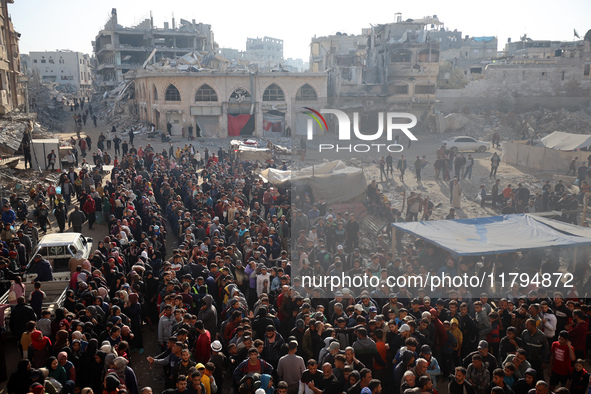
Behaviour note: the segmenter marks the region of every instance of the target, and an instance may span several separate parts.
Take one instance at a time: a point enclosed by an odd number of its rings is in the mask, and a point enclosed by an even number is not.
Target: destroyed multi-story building
[[[334,35],[318,37],[313,37],[311,43],[310,49],[309,70],[312,72],[322,72],[330,70],[334,67],[345,68],[347,64],[359,66],[365,64],[365,57],[368,35],[371,29],[362,29],[362,34],[358,35],[351,35],[339,32]]]
[[[96,71],[96,83],[98,92],[112,89],[124,80],[123,75],[130,70],[137,70],[152,55],[153,60],[157,61],[162,58],[169,58],[182,55],[191,51],[210,52],[214,50],[214,37],[210,25],[182,19],[177,27],[174,17],[171,24],[165,22],[163,28],[158,28],[154,25],[152,16],[134,27],[124,27],[118,24],[116,8],[114,8],[108,21],[92,42],[97,62]]]
[[[68,50],[60,50],[56,51],[29,52],[29,67],[27,71],[30,73],[38,72],[39,76],[43,82],[49,82],[56,83],[56,89],[81,96],[89,96],[92,86],[92,75],[91,60],[89,55]]]
[[[262,38],[247,38],[245,55],[251,64],[256,64],[262,68],[272,68],[283,61],[283,40],[266,36]]]
[[[8,11],[8,5],[15,2],[12,0],[1,0],[0,21],[0,26],[1,30],[0,35],[0,114],[7,114],[19,108],[24,108],[25,102],[25,91],[26,87],[22,78],[20,62],[19,44],[20,34],[14,30],[14,27]]]
[[[328,73],[328,100],[332,105],[343,108],[362,108],[367,117],[375,118],[371,113],[386,110],[403,110],[421,117],[431,112],[435,102],[436,82],[439,70],[439,41],[430,36],[442,23],[435,17],[403,21],[399,15],[395,23],[377,25],[363,30],[361,35],[353,35],[339,34],[327,37],[313,38],[311,43],[310,70]]]

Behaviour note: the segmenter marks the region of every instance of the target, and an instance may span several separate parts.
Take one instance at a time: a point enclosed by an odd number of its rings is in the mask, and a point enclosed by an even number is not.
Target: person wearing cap
[[[433,383],[433,387],[436,391],[437,387],[437,376],[440,376],[442,373],[438,362],[436,358],[432,356],[432,351],[429,345],[425,344],[420,349],[420,356],[428,362],[427,373],[430,376]]]
[[[497,368],[498,363],[496,358],[489,350],[489,345],[486,340],[482,340],[478,342],[478,347],[476,351],[472,352],[465,357],[462,362],[465,368],[472,362],[472,356],[479,354],[482,358],[482,362],[492,375],[492,371]]]
[[[306,369],[305,363],[302,357],[301,357],[296,354],[298,349],[298,341],[293,340],[288,343],[288,354],[280,358],[278,363],[277,372],[279,379],[288,383],[288,393],[297,393],[300,379],[303,373]]]
[[[215,382],[219,382],[220,388],[223,383],[223,374],[226,368],[227,356],[222,352],[223,348],[221,342],[218,340],[214,340],[211,344],[212,355],[209,361],[214,364],[215,368],[213,375]]]
[[[388,303],[385,304],[382,308],[382,313],[384,316],[388,316],[390,310],[394,311],[394,318],[397,318],[399,314],[399,310],[403,308],[404,307],[402,303],[398,302],[398,297],[396,293],[390,293],[388,296]]]

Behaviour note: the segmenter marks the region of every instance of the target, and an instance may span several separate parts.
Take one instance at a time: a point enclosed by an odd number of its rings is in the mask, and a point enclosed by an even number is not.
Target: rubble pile
[[[445,116],[446,124],[445,132],[469,136],[485,140],[490,140],[494,131],[499,132],[502,140],[512,139],[525,137],[530,138],[540,138],[555,131],[560,131],[578,134],[588,133],[591,129],[591,111],[583,110],[571,112],[564,109],[557,111],[545,109],[540,109],[519,114],[514,112],[505,113],[497,111],[487,111],[479,113],[471,113],[467,110],[463,113],[453,113]]]
[[[52,132],[58,132],[63,131],[62,124],[67,115],[63,108],[62,100],[64,99],[64,94],[55,89],[55,84],[31,83],[29,86],[29,96],[31,104],[31,111],[37,113],[37,121],[42,125]]]

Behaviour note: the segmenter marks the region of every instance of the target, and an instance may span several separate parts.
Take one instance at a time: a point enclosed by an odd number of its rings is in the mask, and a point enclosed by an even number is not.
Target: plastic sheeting
[[[568,169],[571,161],[577,157],[581,160],[586,158],[586,155],[580,156],[585,152],[569,152],[550,149],[543,147],[533,146],[522,143],[512,141],[507,143],[503,151],[502,162],[513,165],[521,166],[535,171],[566,172]]]
[[[219,116],[196,116],[195,120],[200,129],[200,133],[201,137],[216,137],[220,136],[220,125]]]
[[[571,151],[591,147],[591,135],[574,134],[556,131],[542,138],[540,142],[535,146],[540,147],[544,147],[556,150],[567,151]]]
[[[394,227],[413,234],[446,250],[457,256],[473,256],[503,253],[551,247],[561,247],[591,245],[591,230],[577,226],[549,219],[526,214],[518,214],[480,218],[402,223],[392,223]]]
[[[307,184],[312,190],[314,197],[323,199],[329,204],[334,203],[356,201],[361,201],[364,199],[367,183],[363,170],[356,167],[347,167],[345,163],[341,161],[333,161],[310,167],[305,167],[300,170],[290,171],[284,171],[273,169],[268,169],[261,172],[261,176],[274,185],[286,187],[289,184]]]

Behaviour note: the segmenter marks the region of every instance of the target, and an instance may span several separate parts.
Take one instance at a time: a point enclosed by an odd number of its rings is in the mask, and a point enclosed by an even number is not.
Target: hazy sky
[[[246,38],[268,36],[284,40],[284,56],[308,60],[310,39],[315,35],[322,36],[342,32],[358,35],[362,28],[377,24],[393,22],[395,12],[401,12],[403,19],[437,15],[447,28],[456,29],[471,36],[498,36],[500,51],[509,37],[516,41],[525,33],[534,39],[573,40],[573,27],[582,37],[590,27],[591,0],[564,0],[560,2],[545,0],[517,0],[475,1],[455,0],[389,1],[381,0],[359,1],[341,0],[257,1],[189,1],[123,0],[117,1],[95,0],[18,0],[8,6],[16,30],[22,34],[20,44],[21,52],[63,49],[92,53],[92,41],[108,19],[113,7],[117,8],[119,25],[132,26],[149,17],[152,10],[155,26],[160,27],[174,16],[178,24],[181,18],[211,24],[218,45],[244,50]]]

